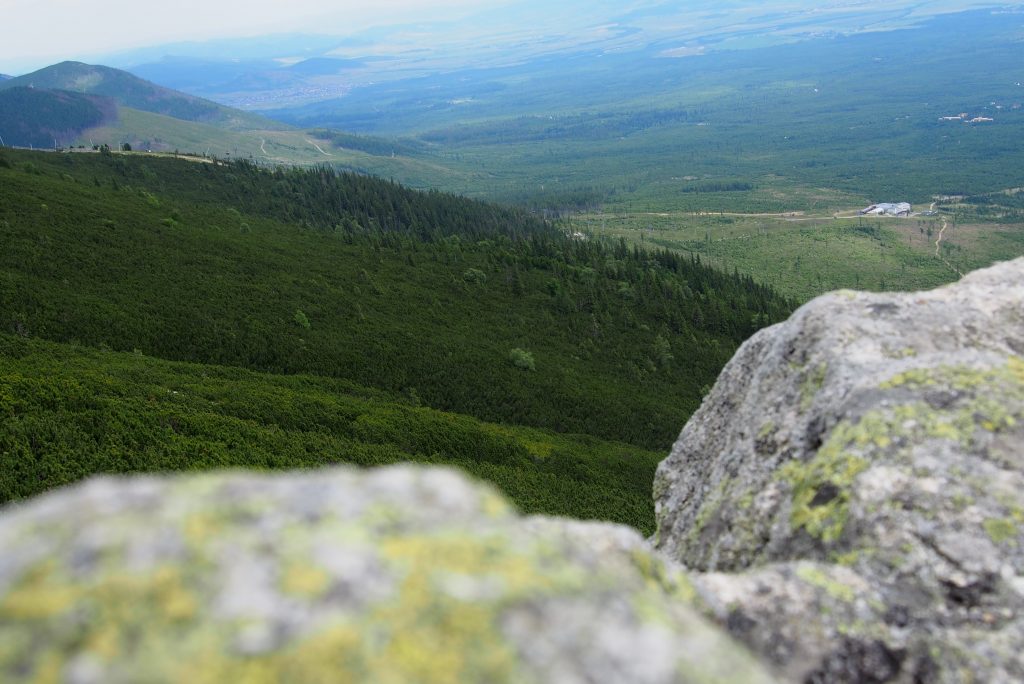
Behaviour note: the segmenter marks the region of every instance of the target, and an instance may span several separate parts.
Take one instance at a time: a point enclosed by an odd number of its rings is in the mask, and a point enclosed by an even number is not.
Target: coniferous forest
[[[364,464],[409,460],[453,464],[494,482],[526,510],[619,520],[650,530],[649,494],[654,467],[740,343],[758,329],[788,315],[794,305],[748,277],[723,273],[677,253],[644,250],[579,234],[525,212],[444,194],[410,191],[393,182],[330,170],[264,169],[247,162],[214,163],[130,154],[47,154],[5,150],[0,159],[0,459],[4,460],[0,499],[15,499],[95,473],[240,466],[288,468],[344,462]]]

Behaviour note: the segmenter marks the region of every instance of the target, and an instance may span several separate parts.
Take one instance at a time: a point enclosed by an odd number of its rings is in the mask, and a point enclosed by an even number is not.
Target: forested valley
[[[455,464],[491,480],[528,510],[617,519],[650,530],[649,491],[655,465],[738,346],[755,331],[788,315],[794,304],[748,277],[720,272],[678,252],[650,251],[577,233],[524,212],[443,194],[410,191],[391,181],[320,169],[263,169],[247,162],[213,163],[131,154],[5,152],[0,157],[0,321],[4,354],[0,354],[0,455],[7,473],[0,497],[11,500],[97,472],[185,469],[246,465],[281,468],[340,462],[369,463],[414,460]]]

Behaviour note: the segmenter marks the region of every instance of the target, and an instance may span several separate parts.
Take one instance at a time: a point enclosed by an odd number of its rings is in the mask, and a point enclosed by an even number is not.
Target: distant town
[[[940,117],[939,121],[954,121],[968,123],[980,123],[993,122],[994,118],[983,116],[977,116],[972,118],[970,114],[966,113],[962,113],[955,116],[950,116]]]

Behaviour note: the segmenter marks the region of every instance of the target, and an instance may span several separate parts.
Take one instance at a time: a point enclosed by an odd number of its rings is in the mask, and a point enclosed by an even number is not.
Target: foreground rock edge
[[[2,511],[0,523],[0,680],[90,682],[178,681],[583,682],[773,682],[751,654],[694,610],[695,589],[679,571],[655,557],[636,531],[620,526],[541,518],[520,518],[495,491],[452,471],[401,466],[371,471],[336,469],[314,473],[259,475],[240,473],[166,477],[98,478]]]
[[[719,621],[789,679],[813,681],[1022,681],[1024,672],[1024,358],[1024,259],[974,273],[959,283],[931,292],[907,294],[834,293],[808,303],[786,322],[757,334],[740,349],[659,469],[654,487],[658,520],[654,546],[692,571],[695,585]]]

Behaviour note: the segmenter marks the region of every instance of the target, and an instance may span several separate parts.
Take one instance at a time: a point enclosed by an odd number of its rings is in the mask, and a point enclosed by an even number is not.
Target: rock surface
[[[621,527],[516,516],[495,492],[449,471],[399,467],[365,473],[349,470],[287,475],[230,474],[167,478],[99,479],[3,511],[0,522],[0,681],[66,682],[73,684],[144,682],[767,682],[772,680],[744,649],[689,606],[695,594],[687,579],[652,556],[637,532]]]
[[[693,580],[711,615],[790,679],[818,682],[1024,681],[1024,259],[972,274],[956,285],[921,294],[833,293],[807,304],[785,323],[759,333],[741,348],[658,470],[655,487],[658,528],[654,546],[698,574]]]

